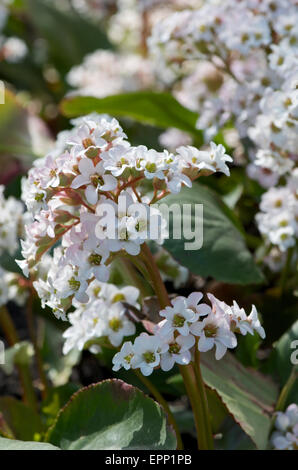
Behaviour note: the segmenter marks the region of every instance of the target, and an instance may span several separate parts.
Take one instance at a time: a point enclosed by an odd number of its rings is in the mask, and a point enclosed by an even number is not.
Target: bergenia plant
[[[0,6],[0,165],[0,346],[0,449],[172,451],[257,449],[298,450],[298,324],[297,320],[298,148],[298,4],[296,0],[129,0],[49,2],[45,0],[6,0]],[[107,463],[125,463],[112,457]]]

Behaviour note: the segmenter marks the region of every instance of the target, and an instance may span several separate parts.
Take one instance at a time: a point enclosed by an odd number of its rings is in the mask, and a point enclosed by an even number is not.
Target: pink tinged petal
[[[196,336],[200,336],[202,334],[202,330],[203,326],[202,326],[201,322],[196,322],[198,323],[192,323],[194,324],[190,325],[190,329],[189,327],[191,333]]]
[[[126,242],[125,245],[125,249],[128,254],[135,256],[139,254],[140,252],[140,246],[132,242]]]
[[[71,188],[76,189],[80,187],[89,183],[89,178],[83,175],[77,175],[79,176],[75,177],[73,181],[72,180]]]
[[[87,303],[89,300],[89,298],[87,294],[83,292],[79,293],[79,292],[75,294],[75,298],[80,302],[83,303]]]
[[[117,186],[117,182],[116,178],[111,175],[105,175],[103,176],[104,184],[99,188],[103,191],[109,191],[114,190]]]
[[[222,342],[215,342],[216,346],[216,351],[215,356],[216,360],[220,360],[225,354],[227,350],[226,346],[221,343]]]
[[[186,351],[179,355],[175,355],[175,359],[178,364],[185,365],[189,364],[191,360],[191,355],[190,351]]]
[[[96,204],[97,200],[98,200],[98,196],[96,188],[92,185],[88,185],[85,191],[85,195],[87,200],[90,204]]]
[[[198,345],[198,350],[202,352],[204,352],[208,351],[213,348],[214,344],[214,340],[211,338],[207,338],[203,335],[202,335],[199,340]]]
[[[161,358],[160,365],[162,370],[165,371],[167,371],[171,370],[175,363],[175,361],[173,357],[168,353],[166,353],[161,356]]]
[[[202,304],[197,307],[197,312],[199,315],[200,316],[205,316],[210,314],[211,312],[211,307],[209,305],[205,304]]]
[[[96,268],[95,267],[93,271],[95,276],[98,281],[103,282],[107,282],[109,279],[110,272],[108,267],[104,266],[100,266]]]
[[[181,179],[185,186],[186,185],[188,187],[192,187],[192,182],[189,177],[185,175],[181,175]]]
[[[141,371],[144,376],[148,376],[151,375],[152,371],[153,373],[153,368],[149,367],[151,366],[144,365],[141,367]]]
[[[263,340],[266,336],[265,331],[263,327],[259,327],[257,330],[258,333]]]
[[[220,335],[220,341],[228,348],[235,348],[237,345],[237,340],[235,335],[231,332],[227,333],[229,334]]]
[[[189,335],[185,337],[178,337],[176,340],[179,345],[181,345],[182,349],[183,350],[187,350],[194,346],[195,342],[195,339],[193,335]]]
[[[190,306],[197,306],[197,305],[200,301],[202,299],[203,295],[201,292],[194,292],[190,294],[187,299],[187,305]]]
[[[83,174],[87,176],[89,176],[94,173],[94,166],[92,160],[91,160],[88,158],[82,158],[79,163],[78,165],[79,171]]]
[[[186,323],[183,327],[179,328],[177,328],[177,332],[178,330],[180,334],[184,336],[187,336],[189,333],[189,328],[187,324]]]

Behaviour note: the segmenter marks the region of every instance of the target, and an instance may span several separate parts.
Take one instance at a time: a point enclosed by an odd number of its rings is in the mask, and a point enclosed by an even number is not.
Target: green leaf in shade
[[[42,38],[47,41],[49,49],[49,56],[50,60],[62,74],[66,73],[76,64],[81,63],[85,55],[99,48],[105,49],[112,47],[105,35],[98,26],[82,17],[73,10],[64,11],[53,6],[50,2],[43,0],[24,0],[24,4],[28,18]]]
[[[25,440],[32,440],[35,434],[41,432],[42,430],[41,422],[39,416],[29,407],[20,401],[12,397],[0,397],[0,413],[9,427],[13,434],[15,438]]]
[[[298,349],[297,341],[298,339],[298,319],[284,335],[274,344],[274,349],[266,367],[266,369],[278,378],[282,386],[284,386],[292,373],[294,380],[288,392],[285,405],[286,406],[290,404],[298,402],[298,365],[294,363],[297,357],[297,353],[294,352]],[[291,358],[292,354],[296,357]]]
[[[178,195],[170,195],[162,201],[168,205],[175,204],[191,204],[193,209],[191,220],[184,215],[181,207],[184,223],[194,228],[195,224],[194,204],[203,204],[203,221],[196,221],[203,223],[203,246],[197,250],[185,250],[185,239],[172,239],[172,226],[170,222],[170,237],[164,242],[164,248],[170,252],[174,258],[193,273],[205,277],[210,276],[219,281],[240,284],[256,284],[264,281],[263,275],[256,265],[251,254],[246,246],[241,225],[233,213],[223,202],[215,192],[203,185],[197,183],[190,189],[185,187]]]
[[[293,354],[295,349],[298,349],[297,344],[295,348],[291,347],[291,343],[298,340],[298,319],[291,327],[274,345],[274,350],[273,354],[274,362],[274,368],[278,373],[280,377],[282,384],[286,382],[288,378],[291,373],[293,366],[291,359],[291,355]]]
[[[26,442],[18,440],[14,440],[3,438],[0,437],[0,450],[2,451],[9,450],[7,451],[14,450],[60,450],[59,448],[55,447],[52,445],[47,443],[33,442]]]
[[[227,353],[222,361],[216,361],[213,352],[201,354],[203,379],[207,386],[216,391],[224,404],[235,420],[256,445],[258,449],[265,449],[267,445],[271,422],[272,415],[274,411],[274,407],[278,394],[277,388],[273,382],[266,377],[251,369],[246,369],[231,353]]]
[[[179,104],[177,100],[169,93],[161,92],[141,91],[109,96],[104,98],[100,98],[81,96],[70,96],[62,101],[61,105],[61,109],[64,114],[69,117],[74,117],[84,115],[92,112],[107,113],[116,117],[126,117],[145,124],[149,124],[163,128],[174,127],[190,133],[195,136],[195,145],[199,146],[203,144],[203,135],[201,131],[197,130],[195,126],[198,116],[195,112],[191,111]]]
[[[26,109],[12,92],[6,88],[5,91],[5,104],[0,104],[0,162],[1,168],[0,181],[6,183],[10,175],[17,174],[20,169],[15,168],[15,157],[26,166],[32,166],[32,160],[38,156],[43,155],[50,149],[53,143],[48,130],[43,121],[37,116],[30,113]]]
[[[176,439],[172,431],[168,426],[165,414],[159,405],[153,400],[145,395],[138,389],[119,380],[107,380],[85,388],[76,393],[61,411],[47,436],[47,441],[63,449],[73,450],[78,449],[108,450],[117,449],[153,449],[176,449]]]

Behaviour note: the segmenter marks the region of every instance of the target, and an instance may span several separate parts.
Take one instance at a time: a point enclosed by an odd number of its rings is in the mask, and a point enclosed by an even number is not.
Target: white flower
[[[184,336],[182,335],[175,337],[172,334],[171,337],[167,339],[168,345],[168,350],[161,355],[160,363],[161,369],[165,371],[169,371],[173,367],[175,363],[182,365],[186,365],[190,363],[191,359],[191,355],[190,350],[195,344],[195,339],[193,335]]]
[[[220,171],[229,176],[230,172],[226,162],[231,162],[234,160],[230,156],[225,153],[225,149],[222,144],[216,145],[214,142],[210,142],[210,150],[199,150],[191,146],[177,148],[177,152],[191,165],[199,170],[208,170],[213,172]]]
[[[135,161],[134,154],[129,147],[123,145],[119,145],[112,148],[109,151],[102,153],[101,157],[103,161],[103,165],[105,170],[107,170],[111,172],[113,176],[118,177],[127,169],[131,169],[135,167]]]
[[[199,336],[198,347],[199,351],[204,352],[211,350],[215,345],[216,349],[215,356],[217,360],[221,359],[227,351],[227,348],[235,348],[237,345],[237,340],[234,334],[230,329],[230,325],[224,316],[219,314],[214,314],[212,311],[202,322],[197,322],[191,326],[190,330],[195,336]]]
[[[79,162],[78,167],[80,174],[76,176],[71,185],[72,188],[76,189],[87,184],[87,188],[85,190],[85,194],[87,201],[91,204],[96,204],[98,200],[98,191],[109,191],[114,190],[117,186],[117,180],[111,175],[106,174],[101,161],[95,167],[92,160],[88,158],[82,158]]]
[[[119,305],[115,305],[109,308],[107,312],[107,325],[104,333],[108,336],[109,340],[113,346],[118,347],[122,342],[124,337],[133,335],[136,331],[134,323],[128,319],[125,313],[125,309]]]
[[[131,360],[131,364],[132,368],[140,368],[142,374],[146,376],[150,375],[155,367],[159,366],[160,362],[160,355],[163,351],[164,346],[161,345],[160,339],[156,336],[151,336],[143,332],[135,341],[134,346],[134,350],[135,354]]]
[[[160,316],[166,319],[163,324],[161,331],[161,335],[167,335],[172,333],[176,331],[182,335],[187,336],[189,333],[191,324],[197,321],[200,315],[197,311],[197,309],[192,307],[194,305],[189,306],[185,298],[181,297],[178,297],[172,301],[172,307],[168,306],[165,309],[160,311]]]
[[[131,368],[131,361],[134,356],[135,353],[134,348],[131,342],[130,341],[124,343],[119,353],[116,353],[112,360],[113,364],[114,364],[112,369],[113,371],[117,371],[122,367],[128,370]]]
[[[271,437],[271,442],[275,450],[297,450],[298,442],[298,405],[293,403],[287,407],[286,412],[276,412],[276,416],[275,425],[276,431],[274,431]]]
[[[101,246],[92,250],[76,250],[76,251],[72,258],[72,262],[78,267],[78,275],[86,279],[90,279],[93,275],[98,281],[107,282],[110,274],[109,267],[105,265],[105,263],[109,255],[109,253]]]
[[[164,172],[168,166],[166,160],[171,158],[171,155],[166,151],[162,152],[158,152],[153,149],[148,150],[145,146],[140,146],[135,149],[136,169],[140,171],[144,171],[144,175],[146,179],[150,179],[157,178],[161,180],[165,178]]]
[[[169,191],[174,194],[178,194],[181,190],[182,185],[184,185],[188,187],[192,187],[192,183],[189,177],[181,172],[174,169],[170,168],[167,173],[166,176],[166,184]]]
[[[64,299],[68,297],[73,295],[78,301],[84,303],[88,301],[88,297],[86,293],[87,287],[88,285],[86,281],[79,278],[77,273],[73,269],[70,265],[67,265],[58,272],[56,277],[53,281],[53,285],[61,299]]]

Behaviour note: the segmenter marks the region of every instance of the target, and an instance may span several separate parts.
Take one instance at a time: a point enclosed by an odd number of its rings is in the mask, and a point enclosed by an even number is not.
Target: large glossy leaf
[[[226,206],[214,191],[201,184],[194,184],[191,189],[185,188],[177,195],[171,195],[163,200],[167,205],[178,204],[182,210],[182,204],[191,204],[193,209],[191,218],[181,211],[183,218],[183,227],[187,224],[194,228],[195,222],[199,225],[203,223],[203,243],[201,248],[196,250],[185,250],[185,237],[179,239],[173,239],[171,230],[169,239],[165,241],[164,247],[183,265],[190,269],[192,273],[206,277],[211,276],[217,280],[230,283],[249,284],[259,283],[263,281],[262,274],[255,264],[251,254],[246,246],[241,227],[231,210]],[[203,204],[203,221],[199,215],[195,221],[194,204]]]
[[[62,112],[69,117],[74,117],[94,112],[111,114],[116,117],[127,117],[142,123],[146,123],[163,128],[174,127],[193,134],[195,138],[196,145],[203,145],[203,137],[202,132],[196,129],[195,126],[198,115],[179,104],[171,94],[160,92],[141,91],[110,96],[104,98],[100,98],[80,96],[71,96],[65,99],[61,105]]]
[[[47,443],[33,442],[27,442],[2,438],[0,436],[0,449],[1,451],[8,450],[59,450],[58,448],[53,446],[53,445]]]
[[[47,441],[62,448],[71,450],[80,449],[91,449],[95,450],[106,449],[176,449],[176,439],[171,429],[168,427],[165,414],[159,405],[136,388],[119,380],[108,380],[85,388],[76,393],[58,416],[56,421],[47,436]]]
[[[203,378],[207,386],[216,391],[219,396],[226,407],[245,432],[254,442],[259,449],[266,449],[274,406],[278,396],[278,390],[274,383],[256,371],[244,368],[231,353],[227,353],[222,361],[217,361],[214,357],[214,352],[201,354]]]

